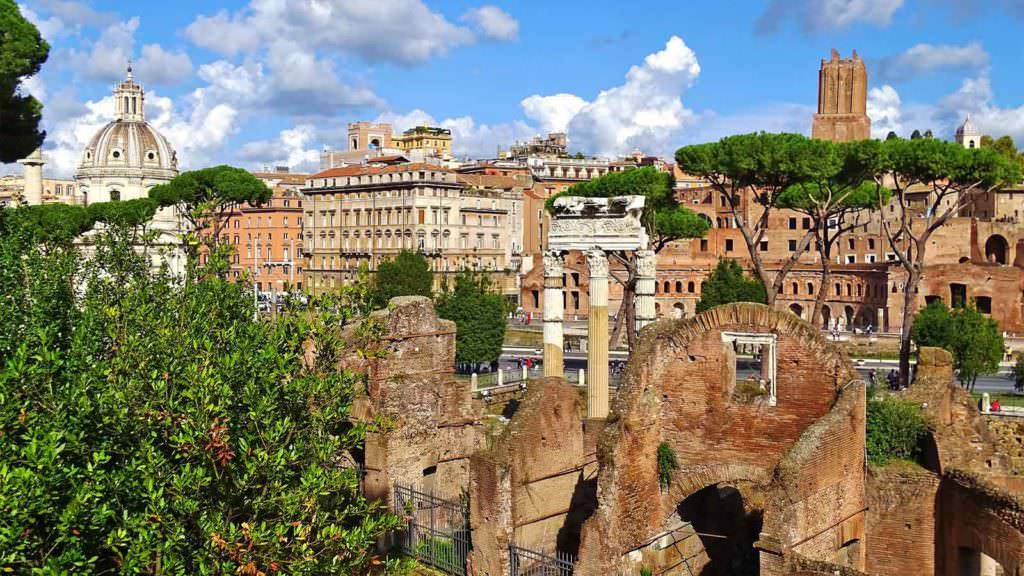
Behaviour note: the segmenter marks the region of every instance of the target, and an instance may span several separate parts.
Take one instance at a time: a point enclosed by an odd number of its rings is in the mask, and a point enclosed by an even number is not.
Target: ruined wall
[[[857,377],[840,351],[826,342],[816,330],[789,313],[771,311],[767,306],[743,303],[719,307],[689,320],[661,321],[644,330],[637,350],[633,355],[600,445],[599,510],[584,528],[580,567],[583,573],[613,573],[652,559],[642,551],[678,523],[676,506],[689,495],[711,484],[745,482],[767,490],[778,462],[811,425],[833,408],[839,389]],[[777,404],[737,401],[732,359],[722,341],[722,331],[777,335]],[[811,478],[808,491],[791,497],[796,502],[810,501],[820,486],[832,485],[839,473],[823,469],[843,460],[841,469],[852,475],[862,474],[863,436],[861,432],[859,449],[849,449],[856,439],[837,440],[835,453],[830,442],[820,456],[812,447],[806,460]],[[675,450],[679,466],[669,490],[661,492],[658,481],[657,450],[663,440]],[[818,512],[819,517],[804,526],[828,526],[843,513],[832,506]],[[859,417],[853,409],[847,431],[856,429],[856,420],[864,421],[862,406]]]
[[[455,323],[437,318],[431,299],[423,297],[399,297],[392,300],[387,309],[374,312],[367,321],[350,328],[344,336],[354,346],[341,362],[343,367],[367,374],[366,389],[357,396],[353,409],[353,420],[370,423],[381,417],[387,425],[380,430],[368,432],[366,437],[364,493],[371,498],[389,498],[392,485],[397,482],[441,495],[456,496],[468,485],[468,457],[482,445],[482,429],[473,408],[469,383],[453,379]]]
[[[895,462],[883,467],[869,471],[867,493],[869,511],[867,517],[866,572],[880,576],[898,576],[906,574],[935,574],[936,538],[938,507],[939,477],[932,472],[908,463]]]
[[[863,569],[865,564],[865,519],[866,515],[864,438],[865,434],[865,384],[857,380],[843,387],[837,402],[827,414],[809,427],[776,468],[762,530],[783,545],[786,552],[795,552],[806,558],[822,560],[857,569]],[[771,554],[761,554],[762,574],[770,574]]]
[[[470,516],[474,545],[471,562],[476,575],[495,575],[507,573],[508,565],[507,547],[510,542],[529,549],[552,553],[556,550],[573,553],[578,549],[579,527],[596,505],[595,462],[587,460],[580,394],[574,387],[556,377],[530,382],[526,396],[508,425],[495,440],[493,446],[474,455],[471,461]]]
[[[1016,575],[1024,573],[1024,503],[1003,490],[993,485],[978,475],[958,470],[954,470],[944,475],[940,495],[942,510],[940,525],[940,542],[936,574],[947,576],[960,576],[958,555],[961,548],[968,548],[983,553],[992,558],[1002,566],[1005,574]]]

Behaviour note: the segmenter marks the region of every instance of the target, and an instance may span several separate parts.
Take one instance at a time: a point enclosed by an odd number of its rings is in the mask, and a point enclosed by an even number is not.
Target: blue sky
[[[111,116],[109,92],[130,57],[147,92],[147,116],[173,142],[186,169],[224,161],[256,169],[265,164],[288,164],[298,169],[315,167],[319,148],[343,146],[345,123],[355,120],[388,120],[400,129],[422,121],[452,127],[457,154],[474,157],[493,156],[497,147],[553,129],[568,130],[572,150],[609,156],[637,148],[667,156],[680,145],[758,129],[808,132],[815,102],[817,68],[833,46],[846,56],[855,48],[868,64],[871,114],[876,135],[930,128],[946,138],[968,111],[985,133],[1012,135],[1024,145],[1024,82],[1019,73],[1024,54],[1019,32],[1024,24],[1024,0],[789,0],[701,2],[387,0],[289,0],[137,2],[57,0],[24,0],[22,11],[39,26],[53,47],[49,61],[26,89],[42,99],[49,138],[44,148],[55,174],[70,175],[88,137]]]

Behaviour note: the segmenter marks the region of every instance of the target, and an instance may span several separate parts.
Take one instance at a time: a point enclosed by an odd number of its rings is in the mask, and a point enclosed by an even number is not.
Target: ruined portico
[[[646,198],[642,196],[623,196],[607,198],[591,198],[569,196],[556,199],[548,239],[548,248],[544,257],[544,364],[546,376],[563,376],[563,341],[564,255],[571,250],[585,252],[589,271],[588,366],[585,382],[587,387],[587,414],[589,418],[604,419],[608,413],[608,251],[634,252],[638,277],[636,299],[636,327],[640,328],[654,320],[654,255],[648,248],[648,237],[641,220]]]

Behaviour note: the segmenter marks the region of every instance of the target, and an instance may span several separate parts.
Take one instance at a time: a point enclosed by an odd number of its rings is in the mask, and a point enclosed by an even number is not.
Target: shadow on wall
[[[761,532],[763,514],[761,510],[751,508],[749,501],[736,486],[720,484],[709,486],[696,492],[679,504],[677,512],[684,523],[689,523],[700,539],[706,555],[706,562],[700,572],[700,576],[756,576],[759,572],[759,558],[754,546]]]

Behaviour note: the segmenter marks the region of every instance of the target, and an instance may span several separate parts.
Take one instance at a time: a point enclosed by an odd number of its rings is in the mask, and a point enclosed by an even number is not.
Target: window
[[[852,264],[856,263],[856,255],[851,254],[846,256],[846,263],[848,264]]]
[[[875,239],[869,237],[868,242],[868,249],[870,250],[874,250],[875,248]]]
[[[991,297],[985,296],[978,296],[975,300],[977,310],[984,314],[991,314],[992,308],[992,301]]]
[[[788,222],[789,228],[789,229],[793,230],[797,229],[797,218],[793,217],[790,217]]]
[[[797,247],[797,241],[792,239],[788,241],[788,247],[790,252],[792,252],[796,251]]]
[[[855,250],[856,244],[856,243],[855,239],[851,238],[849,239],[848,240],[848,246],[850,250]]]
[[[951,303],[953,308],[965,308],[967,301],[967,286],[964,284],[956,283],[952,283],[948,286],[950,287]]]
[[[810,229],[811,221],[812,220],[808,217],[804,217],[802,220],[802,229],[806,230]]]
[[[682,293],[682,282],[680,281],[676,281],[675,284],[675,292],[678,293]]]
[[[732,387],[732,401],[740,403],[751,404],[765,402],[770,406],[775,406],[777,402],[776,371],[776,335],[770,334],[721,332],[721,336],[726,357],[731,361],[731,371],[733,382],[726,383]]]
[[[120,201],[121,199],[121,194],[119,190],[111,190],[110,195],[110,200],[113,201]]]
[[[791,293],[796,296],[799,292],[798,288],[798,284],[797,282],[793,282],[791,286]]]
[[[725,242],[725,248],[726,252],[730,252],[733,251],[733,240],[731,239],[726,239]]]
[[[834,295],[837,296],[841,296],[842,292],[840,283],[835,283],[834,286]],[[894,292],[895,290],[895,285],[894,287]]]
[[[810,295],[814,295],[814,284],[811,282],[807,282],[806,287],[807,285],[807,294]]]
[[[760,243],[760,248],[759,248],[761,252],[767,252],[768,250],[768,241],[763,239]]]
[[[693,281],[689,281],[687,285],[687,289],[688,293],[694,293],[695,289],[695,284]]]
[[[709,251],[708,250],[708,240],[706,239],[701,239],[700,242],[700,251],[705,252]]]

